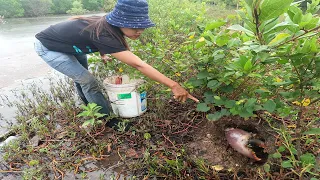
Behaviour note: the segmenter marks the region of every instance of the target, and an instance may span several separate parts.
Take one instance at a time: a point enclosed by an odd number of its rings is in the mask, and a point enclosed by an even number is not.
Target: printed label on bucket
[[[117,96],[119,100],[126,99],[131,99],[132,97],[131,93],[127,93],[123,94],[117,94]]]
[[[141,111],[145,111],[147,108],[147,99],[146,101],[147,94],[145,90],[144,93],[143,91],[140,95],[141,103]]]

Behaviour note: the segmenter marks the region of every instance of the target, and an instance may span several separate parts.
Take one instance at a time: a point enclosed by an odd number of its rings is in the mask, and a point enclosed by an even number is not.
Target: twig
[[[80,142],[80,140],[45,140],[45,142]]]
[[[0,173],[19,173],[23,171],[8,170],[0,170]]]
[[[119,147],[117,152],[118,154],[118,155],[123,162],[124,160],[120,154],[119,148],[120,149]]]
[[[173,142],[162,133],[162,136],[172,144],[175,149],[176,147]]]

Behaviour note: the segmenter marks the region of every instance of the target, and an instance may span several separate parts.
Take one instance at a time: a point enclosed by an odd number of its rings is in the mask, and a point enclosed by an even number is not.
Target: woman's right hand
[[[171,89],[174,95],[174,98],[180,102],[184,103],[188,98],[192,100],[193,100],[198,103],[199,101],[198,99],[194,97],[190,94],[182,87],[177,83],[175,85],[171,87]]]

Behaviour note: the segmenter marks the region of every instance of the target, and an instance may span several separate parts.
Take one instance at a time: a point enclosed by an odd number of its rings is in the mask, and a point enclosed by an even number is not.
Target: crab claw
[[[266,146],[265,145],[261,140],[255,139],[250,139],[252,138],[252,134],[240,129],[230,128],[225,130],[226,139],[231,146],[233,148],[238,152],[256,161],[261,161],[265,156],[264,150]],[[257,154],[261,155],[261,157],[258,157]]]

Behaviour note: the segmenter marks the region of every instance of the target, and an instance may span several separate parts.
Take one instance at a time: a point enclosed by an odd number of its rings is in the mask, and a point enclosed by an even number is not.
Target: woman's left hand
[[[107,61],[110,61],[108,62],[112,61],[112,58],[105,54],[101,55],[101,58],[106,65]]]

